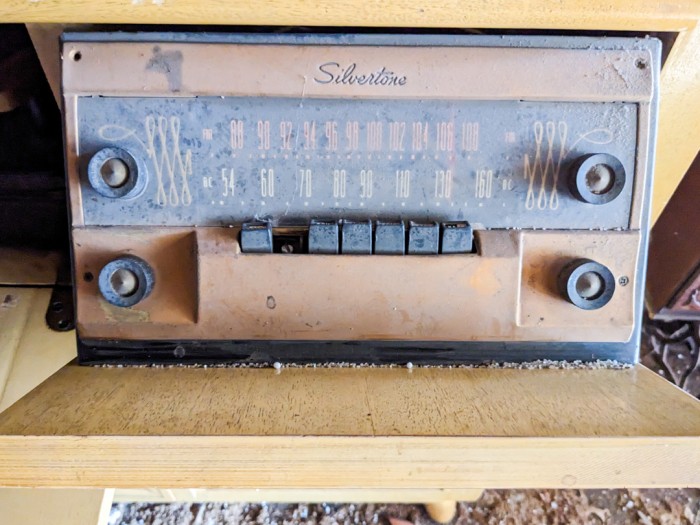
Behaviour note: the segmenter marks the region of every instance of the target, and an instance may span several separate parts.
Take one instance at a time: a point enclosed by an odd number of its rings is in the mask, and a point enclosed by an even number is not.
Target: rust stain
[[[106,321],[112,323],[146,323],[150,321],[150,315],[148,311],[133,309],[135,308],[122,308],[116,307],[106,302],[102,297],[98,297],[98,301],[97,301],[105,316]]]
[[[469,287],[478,294],[485,296],[491,296],[496,294],[501,288],[501,282],[493,270],[494,262],[484,258],[474,271],[469,278]]]

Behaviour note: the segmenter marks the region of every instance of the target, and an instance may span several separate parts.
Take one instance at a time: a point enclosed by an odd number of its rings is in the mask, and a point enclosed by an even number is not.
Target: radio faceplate
[[[402,360],[401,351],[384,351],[394,342],[416,361],[416,347],[445,361],[522,360],[534,357],[636,360],[659,60],[658,41],[633,39],[271,35],[118,34],[66,34],[63,49],[64,104],[78,313],[77,322],[82,359],[257,359],[323,359],[323,345],[335,345],[327,360]]]
[[[142,177],[147,179],[145,191],[127,200],[103,198],[90,184],[87,169],[83,175],[83,214],[85,225],[192,226],[217,226],[241,223],[265,216],[276,224],[307,224],[314,218],[393,220],[466,220],[487,228],[628,229],[634,178],[626,180],[620,195],[605,207],[583,202],[570,191],[569,174],[574,163],[586,155],[606,153],[618,159],[625,174],[634,174],[637,121],[637,104],[438,100],[423,101],[395,100],[206,97],[178,98],[122,98],[80,97],[77,107],[80,156],[90,159],[102,149],[119,147],[138,159]]]

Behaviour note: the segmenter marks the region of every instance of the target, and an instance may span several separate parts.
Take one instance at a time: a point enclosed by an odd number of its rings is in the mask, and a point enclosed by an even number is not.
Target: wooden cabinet
[[[645,368],[550,370],[481,369],[282,369],[83,368],[64,364],[75,352],[72,335],[52,333],[41,323],[49,297],[48,291],[22,286],[0,290],[19,297],[18,310],[0,309],[0,379],[6,379],[4,408],[56,369],[56,373],[0,414],[0,485],[8,487],[229,488],[260,489],[260,499],[281,490],[334,490],[339,499],[365,489],[413,501],[422,490],[427,500],[460,498],[482,487],[700,487],[700,403]],[[454,0],[422,4],[401,0],[370,4],[354,0],[318,5],[301,0],[242,2],[196,1],[64,0],[4,0],[0,5],[2,21],[38,24],[197,24],[539,29],[543,30],[658,31],[677,33],[663,70],[653,214],[657,218],[700,146],[700,4],[691,0],[661,6],[654,0],[576,1],[557,7],[545,0],[523,4],[514,1]],[[31,25],[47,72],[55,71],[58,26]],[[0,278],[5,285],[33,283],[31,274]],[[2,254],[5,269],[25,256]]]

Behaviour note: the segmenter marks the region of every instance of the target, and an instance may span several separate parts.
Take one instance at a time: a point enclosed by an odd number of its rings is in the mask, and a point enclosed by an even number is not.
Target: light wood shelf
[[[448,0],[418,3],[411,0],[348,0],[316,2],[301,0],[262,0],[242,2],[218,0],[62,0],[3,0],[0,4],[0,15],[5,22],[60,23],[267,25],[288,26],[395,27],[542,28],[565,29],[666,31],[684,30],[695,24],[700,15],[700,8],[695,0],[681,0],[660,6],[657,0],[638,0],[631,2],[624,0],[574,0],[555,7],[545,0],[524,2],[513,0]]]
[[[276,488],[423,488],[667,486],[700,486],[700,403],[641,366],[624,370],[384,369],[286,369],[278,374],[273,369],[90,368],[68,365],[0,415],[0,484],[16,486]]]

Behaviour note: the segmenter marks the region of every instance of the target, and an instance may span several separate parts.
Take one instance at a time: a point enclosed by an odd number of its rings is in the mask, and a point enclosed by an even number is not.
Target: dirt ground
[[[658,490],[486,490],[477,502],[460,502],[454,524],[459,525],[600,525],[700,525],[700,489]],[[122,503],[113,505],[109,525],[184,525],[281,524],[424,525],[433,523],[421,505],[373,504],[358,503],[352,504],[254,504],[242,503],[130,504]],[[673,322],[669,324],[646,319],[640,359],[644,364],[695,396],[700,398],[700,323]]]
[[[612,525],[638,524],[643,525],[700,525],[700,489],[680,490],[573,490],[485,491],[477,502],[459,502],[455,525],[552,525],[556,524],[589,525],[607,524]],[[207,525],[252,524],[387,525],[426,525],[434,523],[421,505],[375,504],[235,504],[231,503],[179,504],[116,504],[112,509],[109,525]]]
[[[700,322],[685,322],[681,321],[667,322],[653,321],[646,319],[644,326],[641,353],[641,360],[643,364],[665,377],[696,397],[700,398]]]

